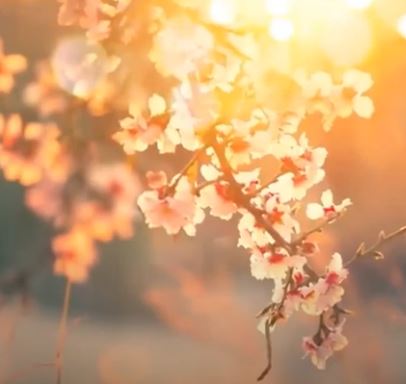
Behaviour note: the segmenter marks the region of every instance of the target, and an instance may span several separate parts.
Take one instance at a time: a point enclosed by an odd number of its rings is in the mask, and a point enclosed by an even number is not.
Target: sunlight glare
[[[291,8],[291,0],[266,0],[266,8],[268,12],[272,15],[276,15],[279,16],[288,14]]]
[[[294,32],[294,27],[292,21],[288,19],[281,18],[277,18],[272,20],[269,25],[269,35],[274,39],[278,41],[286,41],[290,40],[293,36]]]
[[[235,14],[236,12],[235,5],[232,0],[212,0],[210,5],[210,9],[209,11],[211,20],[215,23],[221,25],[229,25],[233,23],[235,19]]]
[[[347,5],[351,8],[356,9],[363,10],[369,8],[372,4],[373,0],[346,0]]]
[[[372,33],[368,20],[360,14],[347,13],[338,15],[330,20],[330,24],[325,31],[322,42],[322,47],[325,53],[335,65],[342,66],[351,66],[360,64],[368,55],[372,46]]]
[[[397,23],[397,30],[402,37],[406,39],[406,14],[404,14],[404,15],[400,17]]]

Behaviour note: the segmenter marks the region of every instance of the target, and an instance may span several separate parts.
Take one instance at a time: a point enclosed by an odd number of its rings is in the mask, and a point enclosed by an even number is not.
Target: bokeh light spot
[[[282,18],[276,18],[271,21],[269,25],[269,35],[274,39],[278,41],[287,41],[291,39],[293,37],[294,33],[294,27],[292,21],[288,19]]]
[[[279,16],[288,14],[291,8],[291,0],[266,0],[266,8],[268,12],[272,15],[276,15]]]
[[[370,26],[368,22],[362,14],[344,13],[330,19],[330,23],[327,27],[321,43],[325,53],[335,65],[347,67],[359,64],[365,60],[369,53],[372,46],[372,34]]]
[[[361,10],[369,8],[372,4],[373,0],[346,0],[347,5],[351,8],[355,9],[359,9]]]
[[[96,88],[99,83],[105,76],[109,70],[109,62],[106,54],[103,48],[99,45],[95,44],[89,45],[85,38],[76,36],[65,38],[59,42],[52,56],[52,67],[59,85],[67,92],[79,98],[87,98]]]
[[[210,19],[215,23],[221,25],[228,25],[233,23],[235,19],[236,13],[235,5],[232,0],[211,0],[209,12],[210,14]]]
[[[400,35],[406,39],[406,14],[402,16],[401,16],[398,21],[397,24],[397,29]]]

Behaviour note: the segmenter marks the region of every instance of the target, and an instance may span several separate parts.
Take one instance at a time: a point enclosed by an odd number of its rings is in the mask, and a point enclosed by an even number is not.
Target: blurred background
[[[264,339],[256,330],[255,314],[269,298],[272,286],[254,280],[249,274],[249,256],[236,248],[236,227],[210,218],[199,230],[196,238],[170,238],[161,231],[150,231],[138,222],[134,240],[114,242],[102,247],[102,255],[88,282],[74,287],[66,348],[64,383],[103,384],[167,383],[252,383],[265,364]],[[350,197],[355,204],[344,218],[319,236],[326,258],[337,249],[346,259],[351,256],[361,241],[373,242],[381,229],[392,230],[406,224],[406,0],[301,0],[291,13],[289,1],[267,1],[270,17],[270,51],[276,67],[289,66],[340,71],[353,66],[370,72],[375,80],[372,96],[376,104],[376,112],[372,120],[351,119],[337,123],[331,133],[326,134],[318,127],[309,126],[308,130],[314,141],[328,148],[327,180],[313,196],[318,197],[322,188],[331,187],[339,198]],[[326,371],[319,372],[306,360],[302,360],[301,337],[313,334],[317,326],[315,320],[297,316],[277,330],[273,338],[274,365],[271,377],[266,382],[289,384],[301,383],[406,384],[406,370],[403,360],[406,350],[406,238],[399,238],[385,248],[386,259],[380,261],[362,260],[353,266],[346,288],[345,306],[355,312],[347,321],[345,333],[349,338],[350,346],[330,360]],[[49,257],[49,244],[52,228],[39,219],[25,207],[22,186],[0,181],[0,282],[4,282],[0,311],[0,383],[42,384],[54,382],[53,370],[43,365],[53,360],[64,282],[53,275],[45,260]],[[6,108],[30,117],[30,112],[21,105],[19,92],[32,77],[35,63],[52,55],[66,38],[77,35],[77,31],[58,27],[56,20],[58,5],[54,0],[0,0],[0,35],[8,52],[24,54],[31,64],[29,70],[19,78],[16,91],[9,100]],[[211,4],[211,16],[215,22],[224,23],[225,2],[218,0]],[[22,277],[23,294],[6,284],[17,275]],[[242,2],[255,15],[256,1]],[[147,165],[156,159],[152,156],[144,160]]]

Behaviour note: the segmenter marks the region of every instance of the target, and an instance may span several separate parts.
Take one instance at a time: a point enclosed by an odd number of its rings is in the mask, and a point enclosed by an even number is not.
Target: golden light
[[[295,38],[300,42],[301,46],[305,45],[313,48],[319,45],[321,40],[324,38],[326,29],[328,29],[333,19],[344,12],[348,12],[348,6],[346,5],[344,0],[307,0],[303,1],[296,1],[292,10],[292,19],[294,20],[295,30]]]
[[[236,14],[235,3],[231,0],[212,0],[210,4],[209,15],[210,13],[210,19],[215,23],[221,25],[227,25],[232,24],[235,20]]]
[[[293,36],[294,32],[294,26],[291,20],[283,18],[275,18],[270,22],[269,27],[269,35],[274,39],[278,41],[286,41],[290,40]]]
[[[377,16],[386,23],[390,27],[396,26],[401,17],[406,14],[406,0],[374,0],[374,7],[376,11]]]
[[[279,16],[288,14],[291,8],[291,0],[266,0],[266,8],[268,12],[272,15]]]
[[[405,38],[406,40],[406,14],[404,14],[404,15],[400,17],[397,23],[397,30],[401,36]]]
[[[331,61],[336,65],[345,67],[357,65],[364,61],[368,55],[372,46],[373,41],[371,28],[367,19],[362,14],[344,13],[330,19],[330,24],[326,27],[321,43],[322,48]]]
[[[347,5],[351,8],[361,10],[369,8],[372,4],[373,0],[346,0]]]

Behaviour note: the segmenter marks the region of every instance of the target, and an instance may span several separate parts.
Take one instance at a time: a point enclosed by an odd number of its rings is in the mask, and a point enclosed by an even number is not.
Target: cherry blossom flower
[[[255,217],[251,214],[247,212],[243,212],[240,220],[238,226],[239,233],[238,246],[251,250],[252,249],[261,248],[269,246],[270,244],[274,244],[274,240],[267,230],[262,226],[257,223]]]
[[[232,119],[231,124],[228,126],[222,125],[222,132],[230,136],[226,150],[226,155],[231,166],[236,169],[242,165],[247,165],[251,163],[253,159],[257,159],[261,158],[267,154],[271,153],[269,144],[275,139],[276,133],[269,126],[268,116],[255,109],[249,119],[245,120],[237,119]]]
[[[168,136],[187,150],[192,151],[202,147],[202,140],[210,127],[215,123],[219,115],[220,109],[219,101],[210,89],[205,88],[198,83],[186,81],[173,90],[173,100],[171,105],[172,113],[168,126]]]
[[[279,249],[276,251],[268,251],[262,252],[258,250],[253,253],[250,258],[251,269],[251,273],[257,280],[270,279],[284,279],[290,267],[291,268],[302,268],[306,262],[306,258],[296,255],[291,257],[284,249]]]
[[[282,172],[287,173],[292,173],[293,175],[294,197],[299,200],[303,199],[306,195],[309,189],[322,181],[325,175],[324,169],[322,168],[325,162],[327,154],[326,149],[321,147],[315,148],[311,148],[305,135],[303,134],[296,143],[294,140],[287,140],[284,145],[285,149],[278,155],[282,155],[281,159],[282,163]]]
[[[204,217],[203,211],[196,206],[196,198],[193,192],[191,185],[186,177],[181,177],[178,182],[174,194],[167,194],[163,193],[159,190],[144,191],[138,199],[138,204],[145,216],[145,221],[150,228],[158,228],[163,227],[169,235],[174,235],[178,233],[183,229],[188,235],[194,235],[195,231],[195,225],[201,223]]]
[[[300,227],[298,221],[294,219],[292,215],[293,211],[291,206],[287,204],[281,204],[280,202],[279,195],[271,195],[267,200],[265,204],[265,210],[267,213],[267,218],[269,222],[273,227],[287,242],[291,242],[292,235],[299,233]]]
[[[65,26],[74,25],[79,25],[83,28],[87,28],[93,25],[97,22],[98,0],[58,0],[60,4],[59,12],[58,17],[58,23]]]
[[[51,170],[55,167],[56,173],[60,170],[57,163],[61,151],[61,147],[58,141],[59,131],[57,127],[53,124],[28,123],[25,127],[19,115],[12,115],[7,119],[3,119],[2,127],[0,129],[0,168],[3,170],[4,176],[7,180],[20,182],[24,186],[31,185],[39,181],[44,174],[46,168]]]
[[[140,183],[133,171],[127,165],[119,163],[120,164],[98,165],[89,170],[88,179],[89,185],[93,190],[99,194],[101,198],[100,202],[92,201],[79,204],[76,209],[76,222],[86,223],[86,226],[94,238],[101,241],[111,241],[115,234],[122,238],[130,238],[133,234],[133,222],[137,215],[136,206],[137,198],[140,192]]]
[[[160,95],[153,95],[148,102],[148,116],[146,117],[140,116],[139,109],[139,105],[135,103],[130,103],[129,112],[131,116],[120,121],[120,123],[122,130],[117,132],[113,135],[113,139],[123,146],[124,151],[128,154],[131,155],[135,153],[144,151],[151,145],[155,144],[162,135],[168,121],[166,101]]]
[[[346,337],[342,334],[342,330],[343,324],[328,330],[328,335],[320,340],[319,341],[320,337],[304,337],[302,345],[305,352],[305,357],[309,356],[313,364],[319,369],[324,370],[326,367],[326,362],[334,353],[343,349],[348,345],[348,341]]]
[[[38,64],[36,70],[36,80],[28,84],[24,91],[23,97],[26,104],[37,109],[40,115],[46,117],[55,114],[64,112],[68,106],[67,95],[60,89],[49,62],[44,61]]]
[[[63,275],[70,281],[76,283],[81,283],[87,280],[90,267],[94,265],[97,259],[97,255],[94,242],[81,228],[74,228],[67,233],[56,236],[53,240],[52,247],[56,257],[54,264],[54,272],[58,275]]]
[[[307,205],[306,213],[308,218],[312,220],[317,220],[323,218],[323,217],[328,219],[333,218],[345,211],[347,207],[352,204],[350,199],[345,199],[338,205],[334,204],[333,199],[333,194],[331,190],[327,190],[322,193],[321,200],[322,204],[315,203],[311,203]]]
[[[339,117],[346,118],[350,116],[353,112],[363,118],[370,118],[374,112],[374,106],[370,97],[364,95],[364,93],[372,87],[373,83],[372,77],[368,74],[357,70],[348,70],[343,77],[343,83],[337,95],[334,99],[335,109],[336,107],[336,113]]]
[[[199,194],[198,203],[202,208],[210,208],[210,215],[220,218],[224,220],[229,220],[238,209],[237,205],[234,202],[230,195],[230,188],[226,183],[222,182],[218,182],[212,185],[209,185],[202,189]]]
[[[186,79],[189,75],[206,62],[213,47],[214,42],[212,34],[204,27],[190,21],[189,19],[180,17],[166,22],[154,37],[154,41],[152,50],[150,54],[150,58],[155,64],[157,68],[163,75],[176,77],[180,80]]]
[[[100,20],[90,28],[88,30],[86,35],[89,40],[92,41],[96,42],[101,41],[106,39],[110,36],[111,30],[111,21],[109,20]]]
[[[241,68],[241,60],[234,56],[229,54],[225,53],[223,59],[223,63],[213,62],[212,69],[208,76],[206,82],[211,89],[211,87],[216,88],[226,93],[230,93],[234,88],[233,83],[237,80],[237,76],[240,74]]]
[[[331,190],[323,192],[320,203],[308,203],[309,190],[324,180],[327,149],[311,145],[301,125],[310,114],[320,114],[323,129],[328,131],[337,117],[347,117],[354,113],[363,118],[371,117],[374,110],[372,100],[365,95],[372,85],[372,77],[355,69],[345,72],[340,83],[328,72],[293,72],[282,56],[273,54],[274,48],[258,26],[267,20],[258,7],[237,7],[239,19],[230,28],[207,18],[205,2],[177,0],[169,6],[164,2],[140,4],[134,0],[59,0],[59,24],[82,26],[92,47],[89,51],[87,43],[73,44],[89,52],[80,63],[68,69],[72,54],[55,56],[64,88],[80,99],[80,107],[90,118],[124,110],[122,102],[130,101],[127,115],[119,121],[120,129],[113,134],[111,146],[119,144],[127,156],[155,147],[159,153],[192,152],[191,160],[171,180],[163,171],[150,171],[145,174],[147,189],[143,193],[131,159],[131,166],[114,150],[110,151],[102,130],[95,133],[79,129],[73,134],[62,126],[63,137],[54,123],[24,123],[18,115],[0,116],[0,167],[6,179],[19,182],[27,187],[25,199],[27,206],[40,217],[51,222],[58,231],[51,244],[55,255],[54,272],[75,283],[84,282],[97,260],[97,243],[132,237],[139,207],[149,228],[162,228],[170,235],[185,234],[193,236],[206,214],[226,220],[238,216],[238,245],[249,251],[251,276],[259,280],[273,280],[271,303],[261,312],[259,329],[265,333],[265,325],[274,327],[300,309],[309,316],[320,316],[319,329],[315,336],[303,338],[305,353],[318,368],[324,369],[328,358],[347,344],[337,310],[344,293],[343,284],[348,275],[340,254],[334,253],[324,273],[318,274],[307,261],[319,249],[307,233],[301,232],[301,208],[305,206],[308,219],[332,222],[352,204],[348,198],[335,205]],[[35,81],[29,84],[24,93],[24,101],[43,117],[74,110],[77,100],[60,89],[49,64],[39,64]],[[134,84],[128,64],[135,62],[133,48],[140,45],[137,37],[149,42],[147,55],[155,77],[149,82],[165,92],[166,97],[155,93],[145,99],[139,83]],[[0,51],[0,93],[8,93],[14,85],[14,76],[26,67],[25,59],[19,55],[6,55]],[[324,324],[324,317],[332,313],[335,325]],[[254,32],[251,23],[254,17],[256,26]]]
[[[329,309],[339,302],[344,294],[344,289],[340,284],[348,277],[348,271],[343,266],[341,255],[338,253],[334,253],[331,261],[327,268],[326,275],[318,280],[315,284],[301,288],[301,293],[304,299],[302,306],[303,310],[310,315],[317,316]]]
[[[328,115],[334,113],[334,106],[331,101],[331,97],[334,91],[334,83],[331,75],[325,72],[316,72],[306,76],[302,71],[296,75],[296,79],[303,89],[303,95],[306,101],[306,106],[307,112],[311,114],[318,112],[324,115]]]
[[[9,93],[14,86],[14,76],[24,71],[27,66],[27,62],[24,56],[17,54],[5,54],[3,44],[0,39],[0,93]]]
[[[72,210],[71,220],[75,223],[77,223],[82,226],[90,238],[103,242],[110,242],[116,235],[120,238],[127,239],[134,235],[133,225],[134,215],[134,210],[124,210],[122,206],[118,206],[113,209],[110,209],[100,202],[91,200],[89,201],[78,201]]]
[[[167,176],[165,172],[161,171],[156,172],[150,171],[148,171],[146,175],[147,182],[148,186],[152,189],[158,190],[163,188],[167,186],[168,182]]]
[[[282,204],[284,204],[292,201],[295,197],[294,174],[290,172],[277,176],[276,180],[264,188],[264,193],[271,196],[277,196],[277,201]]]
[[[65,221],[63,206],[63,195],[64,184],[48,178],[44,178],[42,181],[29,188],[26,192],[25,197],[25,203],[33,212],[43,219],[54,223],[54,225],[58,227],[62,225]]]

